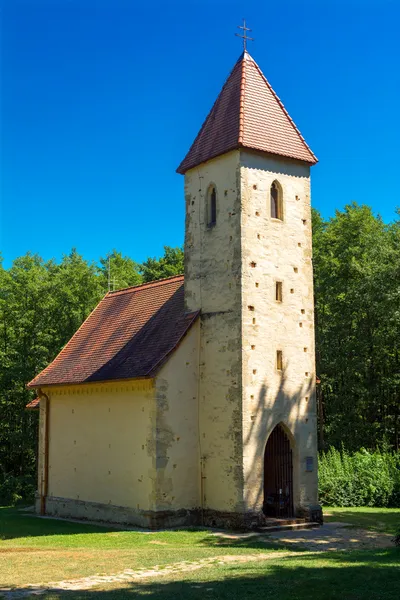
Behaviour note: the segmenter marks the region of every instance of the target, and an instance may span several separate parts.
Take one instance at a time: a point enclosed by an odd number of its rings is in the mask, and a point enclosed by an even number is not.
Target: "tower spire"
[[[254,41],[254,38],[250,37],[249,38],[246,34],[247,31],[252,31],[252,30],[246,27],[246,21],[244,17],[243,19],[243,24],[242,26],[238,26],[239,29],[243,30],[243,35],[239,34],[240,33],[235,33],[235,36],[239,37],[243,39],[243,49],[245,53],[246,51],[247,40],[252,41]]]
[[[244,148],[299,160],[313,165],[318,161],[298,130],[278,97],[254,60],[245,51],[237,61],[185,158],[179,166],[177,171],[182,174],[204,162],[235,149]]]

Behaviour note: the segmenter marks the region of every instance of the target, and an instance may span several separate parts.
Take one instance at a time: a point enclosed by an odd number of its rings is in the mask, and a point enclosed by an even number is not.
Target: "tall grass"
[[[400,507],[400,454],[377,450],[373,452],[363,449],[353,453],[347,452],[344,448],[340,451],[332,447],[328,451],[320,454],[319,463],[319,496],[321,504],[325,505],[346,507],[353,506]]]

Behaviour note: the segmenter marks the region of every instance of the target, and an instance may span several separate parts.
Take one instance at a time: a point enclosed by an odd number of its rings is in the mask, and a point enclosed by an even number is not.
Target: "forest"
[[[392,455],[399,451],[400,329],[400,217],[387,224],[367,206],[352,203],[326,221],[317,211],[313,210],[313,254],[316,338],[318,434],[320,451],[352,453],[376,451]],[[162,258],[151,258],[140,264],[116,251],[94,263],[87,260],[74,249],[58,262],[29,253],[15,259],[11,267],[7,269],[0,265],[0,503],[24,496],[31,496],[35,488],[38,411],[26,411],[25,406],[35,395],[25,387],[28,382],[53,359],[108,290],[121,288],[165,277],[183,272],[183,250],[166,246]]]

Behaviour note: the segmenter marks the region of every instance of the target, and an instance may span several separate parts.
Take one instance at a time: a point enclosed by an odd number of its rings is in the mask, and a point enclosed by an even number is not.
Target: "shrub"
[[[13,506],[20,502],[31,502],[34,500],[35,492],[35,486],[31,477],[17,477],[12,474],[6,474],[0,484],[0,506]]]
[[[400,526],[399,526],[393,539],[393,541],[397,547],[400,547]]]
[[[327,452],[321,454],[319,464],[319,487],[320,501],[322,505],[351,506],[400,506],[400,458],[399,454],[378,451],[372,452],[363,449],[351,454],[344,449],[340,451],[331,447]]]

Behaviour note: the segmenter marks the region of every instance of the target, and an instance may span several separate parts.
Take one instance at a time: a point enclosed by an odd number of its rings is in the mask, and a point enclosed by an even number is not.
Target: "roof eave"
[[[204,160],[195,161],[187,166],[183,166],[185,161],[185,160],[180,164],[176,172],[183,175],[190,170],[200,166],[201,165],[205,164],[211,160],[213,160],[228,153],[241,148],[242,144],[239,142],[237,142],[233,145],[225,149],[221,152],[216,153]]]
[[[290,155],[285,153],[271,152],[263,150],[262,149],[247,145],[240,142],[237,142],[233,147],[220,153],[218,153],[210,157],[206,160],[193,163],[188,166],[181,168],[183,161],[176,171],[178,173],[184,175],[190,170],[198,167],[205,164],[209,161],[224,155],[235,150],[247,150],[271,156],[282,157],[307,164],[313,166],[319,162],[317,157],[311,152],[311,155],[309,160]]]
[[[264,150],[248,145],[242,144],[240,149],[247,151],[253,152],[279,158],[284,158],[303,163],[313,166],[319,162],[317,157],[313,153],[309,160],[302,158],[297,157],[299,156],[294,156],[287,153],[272,152]]]
[[[33,389],[46,388],[46,389],[60,387],[88,385],[90,384],[95,385],[109,383],[116,383],[120,382],[148,380],[153,379],[152,375],[146,375],[145,376],[135,377],[120,378],[116,379],[96,380],[85,380],[81,382],[64,382],[40,383],[36,383],[33,385],[30,383],[25,386],[29,389]]]

